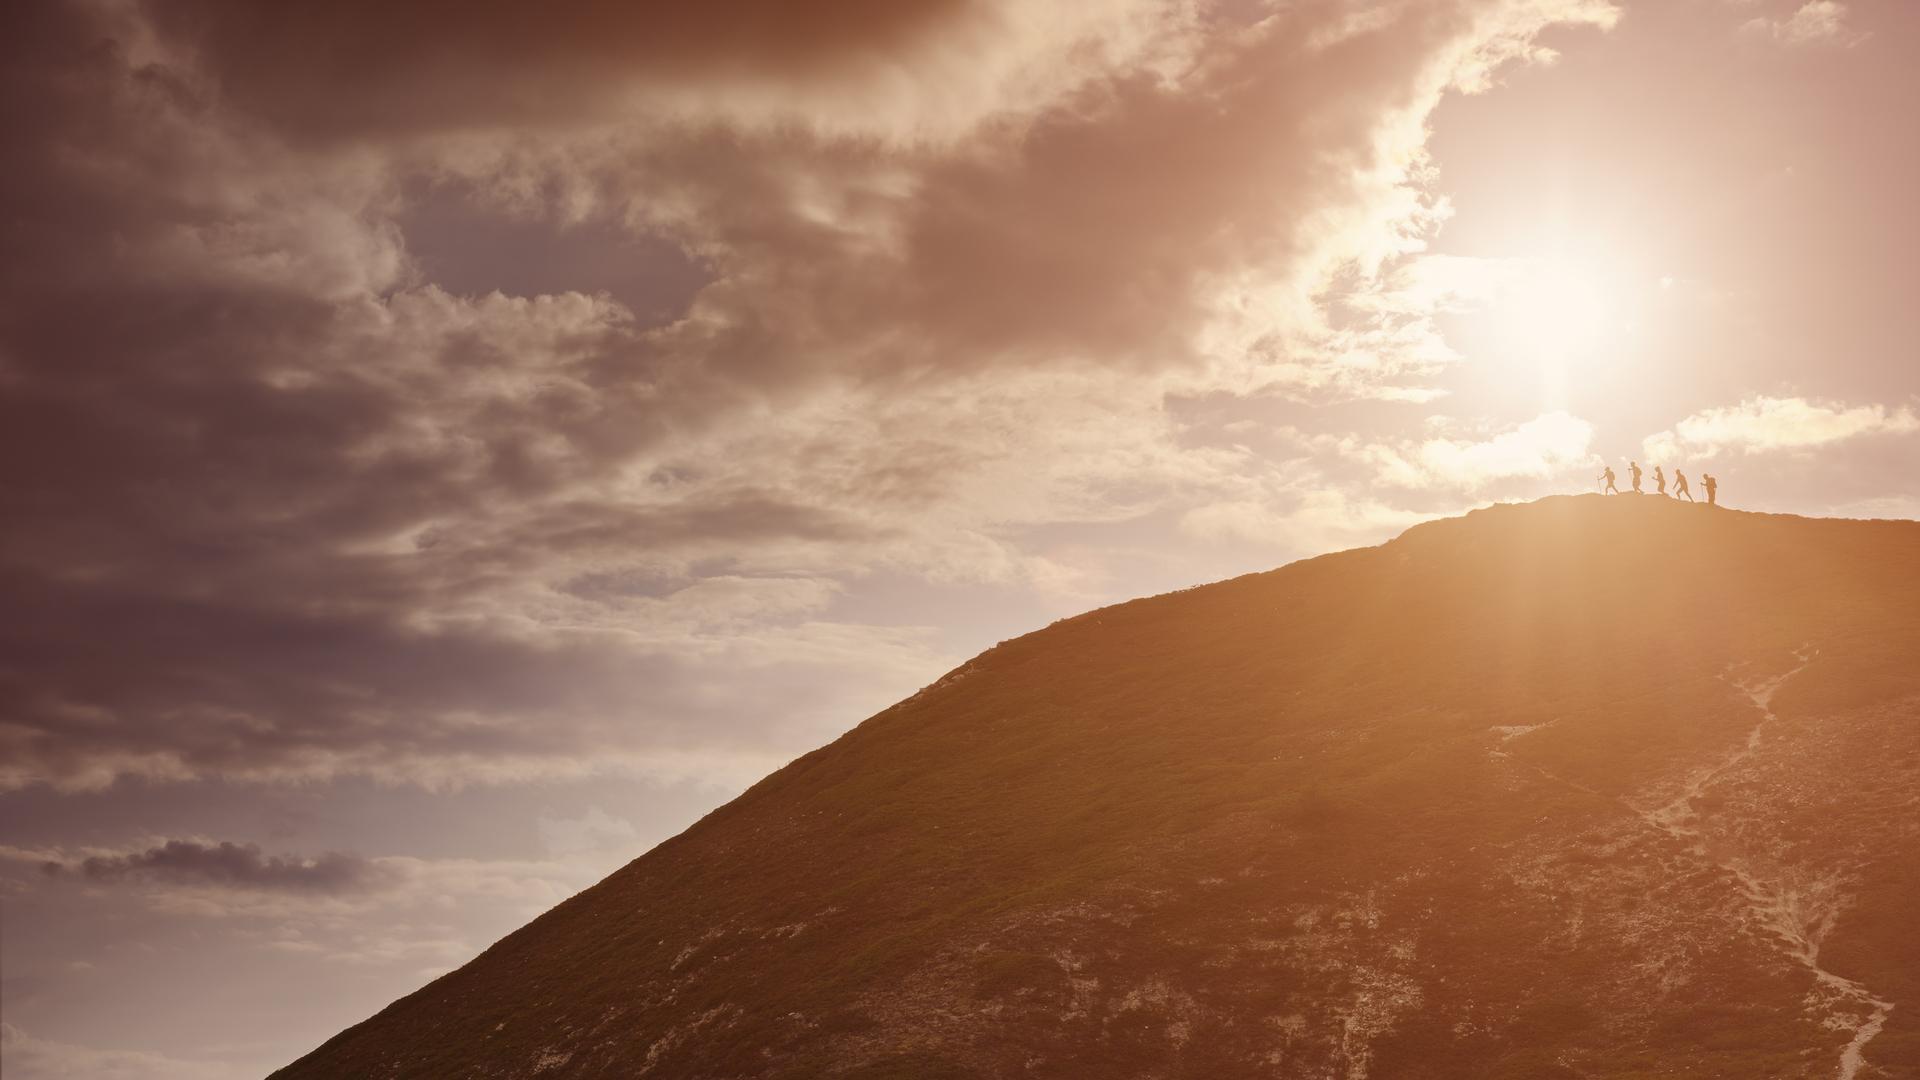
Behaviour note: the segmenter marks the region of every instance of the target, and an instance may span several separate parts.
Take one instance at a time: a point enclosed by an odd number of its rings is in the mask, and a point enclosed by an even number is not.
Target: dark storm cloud
[[[898,690],[938,664],[896,632],[821,622],[833,578],[885,565],[966,579],[1019,562],[989,532],[1088,496],[1037,489],[1070,401],[989,404],[946,388],[990,370],[1016,380],[1055,370],[1145,377],[1213,362],[1197,344],[1212,317],[1270,288],[1305,288],[1318,263],[1391,231],[1419,118],[1458,67],[1483,52],[1497,58],[1553,18],[1593,18],[1592,3],[1388,5],[1371,24],[1340,2],[1234,15],[1145,0],[1043,12],[1026,4],[855,3],[822,5],[480,5],[26,4],[7,7],[0,48],[0,231],[0,609],[0,785],[98,786],[120,775],[274,777],[358,772],[434,781],[588,768],[626,753],[769,752],[786,709],[832,705],[835,665]],[[1087,411],[1093,460],[1151,435]],[[617,246],[580,242],[578,229],[619,230]],[[1147,482],[1090,470],[1087,489]]]
[[[157,23],[196,58],[233,106],[295,140],[314,128],[378,140],[402,123],[412,135],[513,127],[513,135],[476,135],[465,145],[492,169],[500,163],[477,145],[533,171],[514,183],[551,190],[584,184],[622,216],[659,227],[711,261],[719,278],[699,303],[705,318],[676,329],[663,343],[672,355],[699,357],[705,373],[758,386],[825,365],[871,375],[1066,361],[1141,367],[1197,362],[1191,337],[1223,277],[1248,268],[1297,269],[1346,209],[1364,203],[1370,178],[1391,167],[1377,126],[1384,112],[1424,109],[1447,49],[1477,34],[1530,33],[1543,19],[1591,4],[1518,5],[1508,28],[1479,0],[1383,6],[1391,32],[1345,32],[1353,5],[1311,2],[1280,13],[1204,9],[1196,22],[1176,3],[1109,4],[1108,22],[1141,21],[1163,40],[1117,44],[1092,33],[1078,45],[1134,52],[1112,67],[1072,54],[1052,57],[1059,96],[1020,116],[980,109],[982,127],[930,133],[917,117],[892,115],[887,96],[946,72],[926,58],[973,50],[973,68],[1045,46],[1045,35],[994,3],[854,4],[584,5],[562,12],[484,3],[474,12],[352,3],[283,11],[225,2],[157,6]],[[730,87],[759,80],[801,96],[841,85],[870,107],[837,117],[837,99],[822,99],[816,119],[797,119],[753,98],[730,111]],[[700,92],[711,114],[637,103],[628,92],[638,85]],[[544,162],[522,151],[529,141],[598,121],[609,126],[585,149],[556,142]]]
[[[346,853],[329,852],[310,859],[289,855],[265,855],[257,845],[228,842],[210,843],[186,840],[168,840],[163,844],[128,854],[90,856],[72,864],[47,862],[42,871],[52,877],[73,876],[90,881],[149,880],[178,884],[197,884],[249,889],[335,894],[380,887],[388,878],[374,861]]]
[[[911,50],[917,41],[970,14],[965,0],[840,0],[802,5],[785,0],[731,0],[700,4],[591,0],[532,6],[507,0],[434,0],[400,5],[364,0],[311,5],[259,5],[240,0],[170,0],[149,5],[160,29],[192,46],[225,95],[283,130],[301,135],[358,136],[402,130],[560,123],[569,125],[620,114],[623,89],[663,84],[740,82],[779,85],[841,78],[847,65],[884,64]]]
[[[1143,376],[1221,361],[1202,331],[1237,307],[1255,324],[1321,283],[1327,260],[1391,254],[1412,189],[1403,186],[1409,145],[1392,126],[1420,116],[1460,71],[1497,63],[1552,17],[1605,22],[1605,5],[1578,2],[1502,5],[1462,2],[1379,5],[1373,28],[1349,3],[1300,4],[1258,20],[1209,7],[1191,27],[1169,19],[1162,40],[1134,61],[1063,78],[1060,96],[1020,117],[993,117],[948,143],[876,120],[864,137],[844,137],[836,124],[792,124],[742,140],[731,128],[668,127],[610,153],[558,155],[554,166],[632,219],[651,223],[703,253],[717,278],[695,301],[695,318],[660,333],[659,344],[674,355],[698,357],[706,374],[767,387],[826,369],[884,383],[923,376],[1044,366],[1104,368]]]

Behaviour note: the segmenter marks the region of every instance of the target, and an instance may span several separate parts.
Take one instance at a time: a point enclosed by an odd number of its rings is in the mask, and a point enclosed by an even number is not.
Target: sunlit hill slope
[[[395,1077],[1320,1078],[1920,1077],[1920,524],[1815,520],[1716,510],[1650,497],[1584,496],[1495,508],[1415,528],[1390,543],[1085,614],[1001,645],[775,774],[688,830],[277,1075],[289,1078]]]

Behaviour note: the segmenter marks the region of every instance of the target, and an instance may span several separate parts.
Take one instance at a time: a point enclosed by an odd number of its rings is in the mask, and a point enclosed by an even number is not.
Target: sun
[[[1515,344],[1543,357],[1575,358],[1597,347],[1610,314],[1606,295],[1594,275],[1571,263],[1550,259],[1532,260],[1501,302],[1499,315],[1507,335]]]
[[[1635,367],[1649,313],[1657,312],[1658,281],[1646,273],[1644,261],[1617,238],[1585,236],[1557,229],[1542,235],[1523,237],[1499,254],[1442,253],[1422,259],[1411,279],[1442,317],[1438,322],[1450,351],[1469,361],[1462,381],[1494,391],[1504,400],[1549,411],[1573,409],[1589,397],[1619,393],[1622,375]]]
[[[1496,336],[1499,351],[1515,362],[1537,372],[1548,407],[1566,407],[1571,379],[1581,365],[1596,362],[1616,343],[1620,320],[1619,306],[1606,274],[1593,263],[1559,256],[1513,259],[1506,282],[1485,313]]]

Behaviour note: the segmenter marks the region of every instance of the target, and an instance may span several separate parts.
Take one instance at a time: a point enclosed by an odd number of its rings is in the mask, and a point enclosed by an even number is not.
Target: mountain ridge
[[[1920,524],[1759,515],[1634,496],[1576,496],[1494,507],[1413,527],[1387,543],[1094,610],[999,644],[787,767],[449,974],[335,1038],[275,1076],[1343,1077],[1920,1076],[1920,955],[1907,911],[1920,877],[1920,734]]]

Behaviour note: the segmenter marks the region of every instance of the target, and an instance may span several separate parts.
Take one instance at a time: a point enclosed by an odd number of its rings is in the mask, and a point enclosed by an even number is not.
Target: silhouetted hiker
[[[1703,482],[1709,507],[1717,505],[1717,480],[1711,474],[1703,474]]]
[[[1667,481],[1661,466],[1656,465],[1654,472],[1654,478],[1656,483],[1657,493],[1662,496],[1667,495]]]
[[[1604,482],[1603,494],[1619,494],[1616,484],[1616,477],[1614,471],[1610,466],[1605,468],[1603,475],[1599,479]]]
[[[1696,501],[1690,491],[1687,480],[1683,471],[1676,469],[1674,474],[1675,480],[1675,489],[1674,498],[1684,496],[1690,501]]]
[[[1638,494],[1642,492],[1642,470],[1635,461],[1630,461],[1630,473],[1631,487],[1634,493]]]

